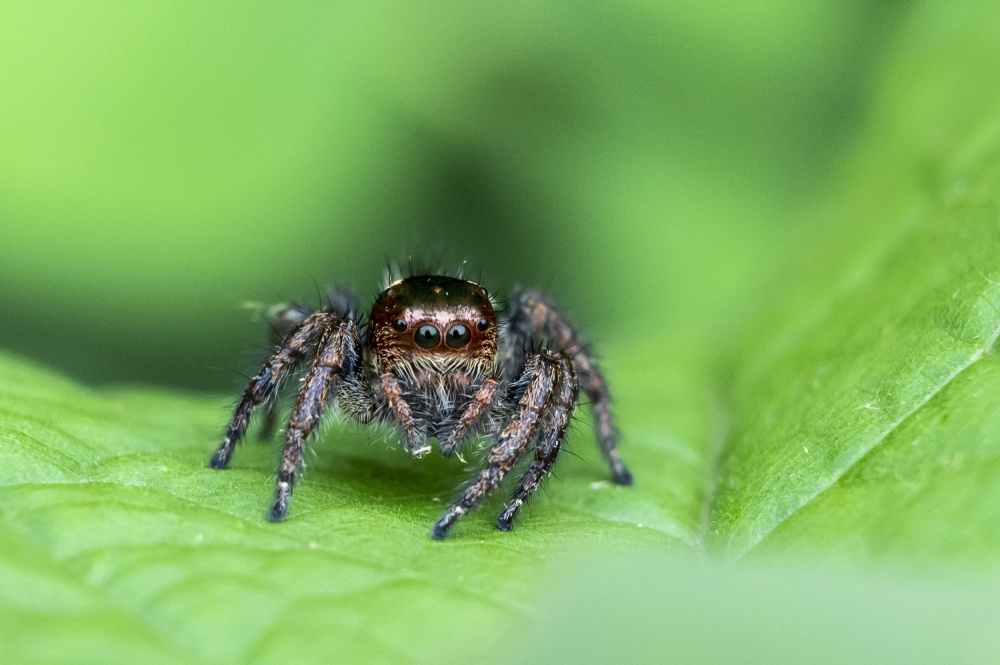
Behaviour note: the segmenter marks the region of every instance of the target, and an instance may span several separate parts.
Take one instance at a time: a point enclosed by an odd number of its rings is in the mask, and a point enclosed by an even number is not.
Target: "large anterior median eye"
[[[440,334],[436,327],[429,325],[422,325],[415,333],[415,341],[421,348],[428,349],[432,349],[439,345],[440,339]]]
[[[448,331],[446,337],[446,342],[449,347],[456,349],[466,346],[469,342],[471,335],[470,331],[466,326],[459,324],[454,324]]]

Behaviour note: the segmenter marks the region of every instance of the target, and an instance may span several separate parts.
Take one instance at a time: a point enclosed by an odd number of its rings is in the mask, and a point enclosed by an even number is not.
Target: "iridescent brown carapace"
[[[413,276],[394,282],[377,299],[371,311],[369,343],[372,350],[386,367],[420,357],[445,359],[449,357],[477,362],[491,363],[496,359],[498,339],[497,318],[486,290],[474,282],[445,276]]]

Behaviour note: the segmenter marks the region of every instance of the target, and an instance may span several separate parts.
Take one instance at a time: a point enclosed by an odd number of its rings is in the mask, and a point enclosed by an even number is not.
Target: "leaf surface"
[[[787,326],[786,333],[759,350],[737,375],[732,385],[734,425],[720,464],[718,493],[714,497],[711,530],[716,542],[727,555],[742,556],[793,515],[804,530],[816,511],[797,513],[840,482],[857,484],[869,464],[902,439],[918,438],[913,429],[945,419],[945,430],[927,438],[916,455],[951,460],[961,448],[948,432],[966,427],[981,428],[980,436],[1000,443],[987,395],[993,387],[991,354],[1000,331],[1000,156],[994,136],[982,139],[965,163],[957,165],[937,192],[889,242],[889,247],[845,275],[832,291]],[[868,512],[889,515],[895,512],[873,494]],[[954,396],[962,390],[982,397],[977,406]],[[965,416],[948,423],[947,410],[953,408]],[[957,522],[953,528],[963,531],[968,526]],[[899,516],[919,520],[919,514]],[[957,511],[963,501],[949,507]]]
[[[470,472],[460,461],[434,458],[415,461],[385,443],[384,434],[333,425],[315,444],[306,475],[296,492],[289,520],[272,525],[263,518],[272,492],[276,449],[251,439],[238,451],[231,468],[221,473],[206,467],[229,408],[225,400],[137,390],[92,392],[14,358],[0,357],[0,503],[6,536],[0,549],[0,601],[16,619],[2,624],[0,640],[24,662],[91,662],[97,642],[107,642],[122,661],[146,661],[142,653],[197,662],[269,662],[281,655],[297,662],[436,662],[487,651],[500,636],[496,628],[529,616],[533,589],[560,567],[560,556],[594,546],[609,551],[689,549],[698,535],[707,417],[697,413],[708,400],[696,374],[676,371],[652,394],[636,397],[672,405],[656,420],[635,427],[628,460],[638,467],[672,469],[673,473],[647,474],[636,491],[611,485],[587,427],[576,433],[556,478],[511,534],[496,532],[492,522],[504,499],[498,495],[480,512],[462,519],[452,538],[439,544],[428,539],[430,526]],[[30,582],[52,576],[48,605],[32,596]],[[31,622],[31,611],[44,612],[65,603],[44,622]],[[40,637],[66,630],[71,637],[49,640]],[[90,634],[80,627],[92,624],[100,630]]]

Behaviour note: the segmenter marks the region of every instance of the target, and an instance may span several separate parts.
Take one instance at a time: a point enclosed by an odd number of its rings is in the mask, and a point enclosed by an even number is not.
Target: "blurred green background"
[[[89,382],[130,381],[234,391],[261,355],[266,326],[245,303],[315,298],[316,284],[355,282],[364,298],[378,287],[385,261],[428,258],[467,267],[500,295],[518,281],[554,292],[604,347],[684,339],[709,350],[736,331],[813,248],[850,234],[815,213],[878,120],[877,96],[897,39],[929,4],[851,0],[684,1],[459,3],[311,2],[58,2],[9,0],[0,8],[0,347],[42,360]]]
[[[0,608],[21,619],[0,626],[25,649],[107,660],[125,637],[235,662],[263,624],[275,631],[254,657],[366,653],[435,663],[502,644],[525,662],[606,662],[626,653],[656,663],[666,650],[704,662],[987,662],[996,649],[996,410],[994,337],[971,351],[930,344],[997,313],[988,289],[933,290],[968,272],[993,285],[990,234],[996,228],[1000,122],[1000,15],[994,0],[778,0],[474,3],[101,1],[6,0],[0,4],[0,427],[4,490]],[[618,399],[626,456],[642,481],[631,491],[608,487],[589,439],[559,463],[564,479],[514,534],[496,534],[485,513],[464,521],[462,537],[437,545],[425,537],[441,500],[460,480],[449,460],[391,457],[365,433],[345,434],[357,446],[324,447],[286,525],[263,523],[274,449],[246,445],[234,470],[218,475],[203,466],[226,418],[226,399],[129,388],[85,393],[61,374],[89,383],[148,383],[235,395],[264,352],[266,325],[251,304],[316,298],[317,284],[355,283],[363,298],[378,288],[386,262],[462,263],[500,297],[517,281],[550,290],[596,342]],[[797,455],[834,462],[869,450],[875,427],[849,416],[848,451],[835,447],[812,413],[833,407],[848,415],[874,381],[864,370],[885,361],[877,387],[910,382],[906,361],[921,371],[943,359],[962,367],[922,393],[922,419],[889,430],[907,452],[924,436],[923,454],[871,472],[905,501],[873,481],[800,528],[755,560],[734,567],[689,561],[713,556],[713,515],[765,514],[807,479],[820,487],[842,477]],[[825,353],[865,380],[825,384],[797,411],[797,384],[817,386]],[[893,252],[911,252],[885,288],[855,277]],[[61,575],[104,618],[108,636],[54,590]],[[347,597],[355,564],[403,581]],[[775,485],[744,484],[752,502],[711,504],[742,480],[759,476]],[[912,264],[918,311],[898,302]],[[966,475],[933,476],[967,449]],[[5,357],[9,350],[56,367],[52,375]],[[896,243],[911,223],[930,246]],[[829,302],[869,289],[856,311]],[[743,466],[725,475],[713,465],[727,453]],[[860,329],[863,351],[839,343]],[[760,460],[739,454],[748,449],[774,453]],[[156,585],[184,581],[171,596]],[[951,377],[985,359],[946,390]]]

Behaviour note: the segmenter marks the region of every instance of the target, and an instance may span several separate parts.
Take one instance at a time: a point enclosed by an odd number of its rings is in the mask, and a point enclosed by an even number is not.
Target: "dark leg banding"
[[[286,516],[297,473],[301,467],[307,439],[316,429],[322,417],[324,408],[329,399],[336,380],[344,368],[353,366],[352,356],[356,328],[352,320],[342,320],[339,325],[330,327],[322,336],[314,354],[311,369],[304,380],[291,414],[287,430],[285,443],[278,469],[275,496],[269,515],[270,521],[280,521]]]
[[[595,423],[595,433],[599,446],[608,465],[614,482],[623,485],[633,485],[633,477],[617,451],[618,438],[611,407],[611,399],[606,380],[589,348],[580,341],[578,332],[562,315],[551,300],[538,291],[517,289],[512,296],[509,317],[512,349],[530,349],[546,340],[553,350],[567,353],[572,360],[580,386],[591,405]]]
[[[558,363],[557,385],[551,407],[544,417],[535,450],[535,459],[523,475],[511,498],[497,518],[497,527],[503,531],[510,531],[517,513],[537,489],[554,464],[578,398],[577,382],[569,358],[562,353],[555,357]]]
[[[443,539],[461,516],[477,507],[484,497],[502,481],[505,476],[528,449],[536,434],[539,420],[547,411],[552,400],[558,364],[548,356],[537,355],[529,358],[522,373],[529,378],[527,387],[511,420],[498,436],[487,458],[487,466],[465,489],[459,499],[450,506],[434,525],[431,536],[436,540]]]
[[[280,348],[274,353],[261,370],[252,380],[242,396],[228,427],[223,441],[210,461],[210,467],[217,469],[223,469],[228,465],[236,445],[246,433],[251,414],[257,406],[273,399],[280,381],[291,371],[301,358],[313,348],[320,333],[337,315],[326,312],[317,312],[307,317],[282,343]]]

